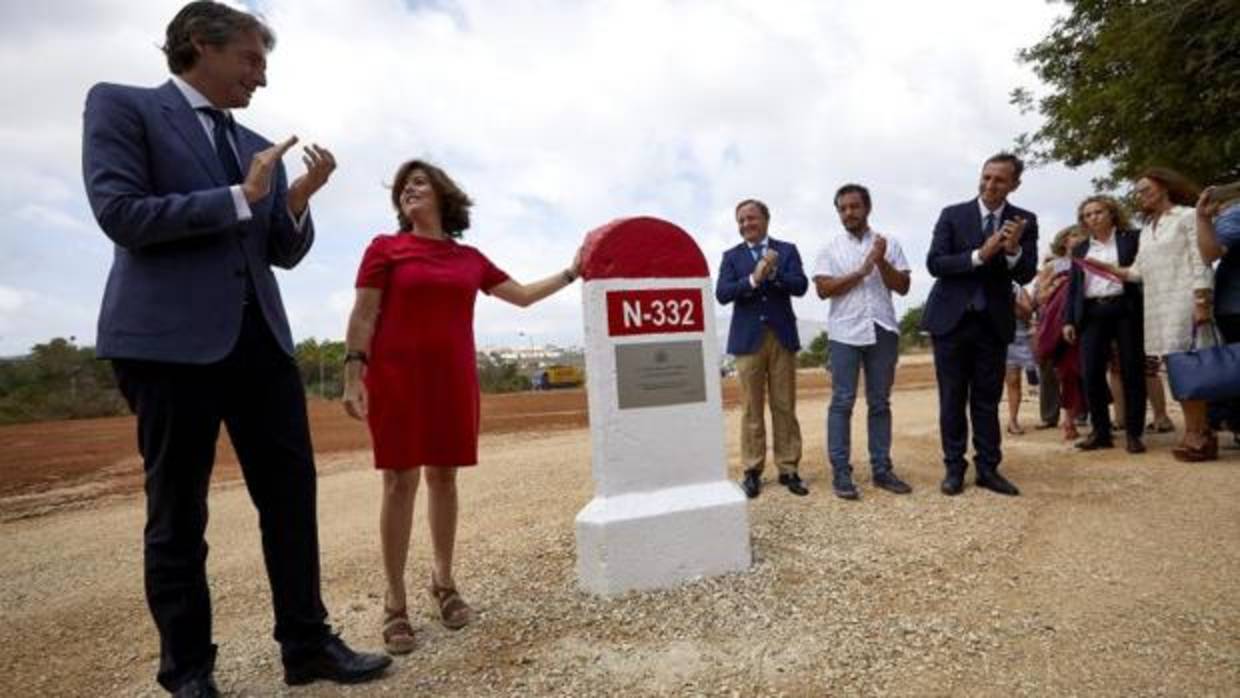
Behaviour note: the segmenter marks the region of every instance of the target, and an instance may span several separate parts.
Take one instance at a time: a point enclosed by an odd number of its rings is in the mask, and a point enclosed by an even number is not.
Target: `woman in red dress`
[[[383,472],[380,534],[387,585],[382,638],[389,653],[410,653],[417,646],[408,617],[404,573],[407,562],[415,496],[423,473],[428,489],[428,515],[434,561],[428,586],[444,626],[456,630],[469,623],[473,612],[457,592],[452,567],[458,508],[456,468],[476,465],[479,418],[479,394],[473,333],[473,307],[479,290],[523,308],[567,287],[578,275],[579,258],[567,269],[529,285],[515,282],[476,249],[456,241],[469,226],[470,199],[439,167],[416,159],[399,166],[391,193],[400,228],[396,234],[376,236],[365,252],[356,281],[356,301],[348,322],[344,406],[352,417],[367,420],[372,437],[375,466]]]

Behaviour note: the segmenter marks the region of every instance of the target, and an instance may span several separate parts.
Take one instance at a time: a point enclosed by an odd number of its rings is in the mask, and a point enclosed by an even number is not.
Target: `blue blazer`
[[[86,99],[82,153],[84,182],[92,211],[103,232],[114,242],[114,256],[104,293],[98,324],[97,353],[100,358],[122,358],[198,364],[220,361],[230,352],[241,330],[247,269],[261,310],[277,342],[289,355],[294,351],[289,326],[271,267],[292,268],[304,257],[313,242],[314,230],[308,215],[299,233],[286,208],[287,177],[281,165],[274,174],[271,194],[251,205],[252,219],[239,222],[225,173],[198,117],[171,80],[155,89],[100,83],[91,88]],[[236,132],[238,155],[244,172],[255,153],[272,143],[238,124]]]
[[[947,334],[958,325],[977,289],[981,287],[985,300],[985,314],[1003,342],[1007,344],[1013,340],[1015,323],[1011,284],[1013,280],[1024,286],[1036,275],[1038,226],[1035,214],[1007,203],[997,227],[1018,216],[1025,218],[1028,224],[1021,238],[1021,255],[1015,266],[1010,269],[1004,253],[997,254],[979,268],[972,265],[971,253],[983,245],[982,219],[976,198],[944,208],[934,228],[932,241],[927,256],[928,271],[936,279],[925,305],[921,327],[932,335]]]
[[[791,351],[798,351],[800,346],[796,320],[791,303],[791,297],[805,295],[809,282],[803,271],[801,259],[795,245],[767,237],[767,243],[778,255],[776,270],[756,288],[751,287],[749,279],[757,263],[745,242],[725,251],[721,262],[716,288],[716,299],[721,304],[735,303],[728,336],[727,353],[734,355],[754,353],[759,349],[764,326],[771,327],[782,346]]]

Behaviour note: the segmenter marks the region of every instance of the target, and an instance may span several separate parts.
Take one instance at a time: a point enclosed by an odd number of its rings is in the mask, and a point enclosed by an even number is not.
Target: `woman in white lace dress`
[[[1212,270],[1203,260],[1196,245],[1196,222],[1194,206],[1200,189],[1178,173],[1162,168],[1149,168],[1139,177],[1134,188],[1137,204],[1145,223],[1140,235],[1140,249],[1132,266],[1115,270],[1127,280],[1142,283],[1144,299],[1144,342],[1146,355],[1165,357],[1169,353],[1184,351],[1189,348],[1197,325],[1208,322],[1211,315]],[[1186,400],[1181,402],[1185,417],[1185,436],[1173,454],[1179,461],[1196,461],[1217,459],[1217,439],[1208,426],[1205,401]]]

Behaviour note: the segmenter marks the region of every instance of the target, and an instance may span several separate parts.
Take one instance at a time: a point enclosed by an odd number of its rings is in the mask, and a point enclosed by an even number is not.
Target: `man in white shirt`
[[[871,230],[868,223],[872,202],[867,188],[856,184],[846,184],[837,191],[834,202],[845,231],[830,240],[818,255],[812,275],[819,299],[831,299],[827,327],[833,393],[827,416],[828,457],[832,469],[834,493],[840,498],[854,500],[859,498],[850,463],[850,424],[860,370],[865,370],[868,444],[873,485],[897,494],[908,494],[912,489],[895,475],[890,455],[892,426],[889,399],[898,357],[899,332],[891,293],[908,294],[911,272],[899,244]]]

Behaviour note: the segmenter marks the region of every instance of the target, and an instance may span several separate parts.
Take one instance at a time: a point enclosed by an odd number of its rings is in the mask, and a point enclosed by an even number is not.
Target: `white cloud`
[[[635,0],[421,3],[392,0],[267,0],[259,4],[279,35],[265,89],[239,118],[274,139],[291,133],[332,147],[342,166],[314,203],[317,244],[301,267],[280,277],[296,336],[342,337],[357,263],[369,238],[394,227],[385,185],[401,160],[426,155],[444,165],[478,202],[467,239],[520,281],[541,278],[565,266],[584,233],[619,216],[649,214],[673,220],[696,237],[713,269],[723,250],[736,242],[731,206],[748,195],[766,199],[774,213],[772,233],[797,242],[808,265],[822,240],[839,229],[829,198],[843,181],[863,181],[875,194],[874,224],[901,241],[914,268],[913,304],[929,289],[923,262],[930,229],[942,205],[969,197],[982,159],[1037,123],[1007,105],[1010,88],[1036,83],[1013,55],[1045,33],[1058,9],[1039,0],[1002,3],[778,2]],[[79,139],[82,96],[94,80],[156,85],[166,77],[157,44],[180,3],[89,0],[44,13],[8,7],[0,11],[0,76],[8,87],[0,120],[0,144],[8,164],[0,177],[0,273],[6,281],[95,310],[107,270],[110,243],[99,233],[82,242],[81,229],[95,229],[81,194]],[[480,343],[516,343],[522,330],[545,342],[579,343],[582,325],[579,292],[575,289],[522,311],[483,297],[476,323]],[[1016,201],[1042,214],[1044,235],[1066,220],[1088,187],[1088,174],[1053,168],[1029,173]],[[5,329],[0,354],[44,340],[38,323]],[[811,318],[826,314],[821,302],[804,300],[797,309]],[[78,254],[56,254],[73,243]]]

